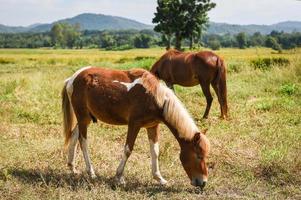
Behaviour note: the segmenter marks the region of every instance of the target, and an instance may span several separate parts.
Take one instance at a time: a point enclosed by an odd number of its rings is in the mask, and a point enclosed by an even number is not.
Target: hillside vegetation
[[[99,122],[90,126],[88,132],[90,154],[98,177],[92,182],[84,171],[84,161],[80,151],[77,162],[78,169],[84,172],[79,175],[73,175],[67,170],[65,154],[63,150],[62,120],[60,92],[66,79],[82,66],[91,65],[120,69],[127,69],[135,67],[149,68],[164,51],[163,49],[152,49],[120,51],[83,50],[13,49],[0,50],[0,193],[1,199],[201,199],[301,199],[301,100],[301,49],[285,51],[280,54],[274,52],[270,49],[254,48],[245,50],[231,49],[224,49],[215,52],[224,58],[228,66],[228,99],[230,110],[230,120],[219,120],[219,108],[215,95],[209,119],[205,120],[201,119],[206,103],[199,86],[188,88],[176,86],[176,94],[187,108],[201,129],[208,128],[208,137],[211,142],[210,165],[214,167],[209,175],[209,182],[202,194],[191,185],[179,161],[179,146],[170,131],[163,124],[161,128],[160,159],[161,173],[169,182],[166,187],[159,186],[152,178],[151,173],[149,145],[145,130],[141,131],[138,136],[134,150],[125,168],[126,186],[112,189],[112,179],[121,157],[126,134],[126,126],[112,126]]]

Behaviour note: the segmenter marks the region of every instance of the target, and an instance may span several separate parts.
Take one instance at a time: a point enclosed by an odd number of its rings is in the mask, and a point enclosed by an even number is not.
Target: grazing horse
[[[197,85],[199,83],[206,98],[207,104],[205,112],[202,118],[207,118],[208,116],[213,99],[210,90],[210,83],[216,92],[220,106],[221,112],[221,118],[226,118],[228,109],[227,102],[226,72],[226,68],[223,60],[217,55],[212,52],[208,51],[204,51],[193,53],[188,53],[182,52],[175,50],[169,50],[153,65],[150,71],[154,74],[160,79],[164,80],[167,86],[174,90],[172,85],[176,84],[189,87]]]
[[[209,151],[209,142],[205,134],[199,131],[191,117],[178,99],[171,90],[162,84],[156,77],[146,70],[140,69],[135,69],[127,71],[106,69],[93,67],[87,67],[79,70],[72,76],[66,80],[65,85],[62,91],[62,104],[64,123],[65,147],[68,148],[68,166],[75,173],[75,159],[77,140],[82,150],[88,174],[93,178],[95,175],[90,159],[87,146],[87,128],[90,122],[98,119],[106,123],[117,125],[128,125],[128,129],[122,159],[118,167],[114,180],[119,184],[124,184],[123,172],[125,165],[132,151],[138,133],[141,128],[146,128],[150,144],[150,148],[152,164],[152,172],[153,178],[161,184],[168,182],[160,175],[158,159],[159,151],[159,123],[162,122],[170,129],[181,147],[180,158],[183,167],[191,181],[191,184],[203,188],[207,182],[208,170],[205,161]]]

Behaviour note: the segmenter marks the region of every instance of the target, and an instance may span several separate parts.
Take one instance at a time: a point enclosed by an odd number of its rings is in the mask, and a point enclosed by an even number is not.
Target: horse
[[[219,101],[221,113],[221,118],[227,118],[228,107],[227,104],[227,97],[226,74],[226,67],[222,58],[210,51],[203,51],[192,53],[187,53],[178,51],[173,49],[168,51],[159,58],[153,65],[150,71],[160,79],[164,81],[168,87],[174,90],[173,84],[176,84],[188,87],[198,85],[199,83],[206,98],[207,105],[204,113],[203,118],[207,118],[210,110],[213,99],[210,90],[210,83],[214,89]]]
[[[158,160],[159,150],[159,123],[163,123],[170,129],[180,146],[180,160],[190,180],[192,185],[203,188],[207,182],[208,176],[208,169],[205,161],[208,155],[210,147],[209,141],[204,133],[198,129],[195,123],[179,100],[170,89],[163,84],[152,74],[148,71],[141,69],[133,69],[128,71],[107,69],[98,67],[86,67],[80,69],[69,78],[65,82],[62,92],[62,102],[63,120],[65,140],[65,147],[67,151],[67,164],[69,168],[73,173],[77,173],[75,165],[76,148],[78,141],[80,145],[86,165],[86,169],[91,178],[95,178],[96,176],[88,153],[87,130],[89,124],[98,120],[113,125],[128,125],[127,134],[122,157],[114,178],[114,184],[125,184],[123,173],[126,163],[133,150],[134,144],[138,133],[141,128],[146,128],[150,146],[152,165],[152,172],[153,178],[163,185],[167,183],[160,173]]]

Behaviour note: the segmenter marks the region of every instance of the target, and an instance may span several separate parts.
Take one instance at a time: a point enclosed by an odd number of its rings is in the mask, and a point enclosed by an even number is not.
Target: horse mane
[[[173,92],[173,91],[166,86],[161,83],[158,79],[149,72],[145,72],[142,76],[142,84],[146,89],[149,92],[153,95],[159,107],[163,108],[163,115],[164,119],[178,131],[179,137],[187,140],[191,140],[194,137],[195,133],[199,131],[195,123],[183,105]]]

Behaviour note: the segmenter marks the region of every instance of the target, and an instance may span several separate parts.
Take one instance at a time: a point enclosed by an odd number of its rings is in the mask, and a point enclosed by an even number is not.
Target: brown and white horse
[[[125,165],[132,151],[138,133],[141,128],[146,128],[150,143],[150,147],[152,163],[152,176],[161,184],[165,184],[166,180],[161,175],[158,162],[159,148],[159,123],[162,122],[167,125],[177,140],[181,148],[180,159],[185,170],[191,181],[191,184],[195,186],[204,187],[208,176],[208,169],[205,161],[209,151],[209,142],[205,134],[201,133],[188,113],[181,103],[171,90],[159,82],[157,78],[148,71],[140,69],[135,69],[128,71],[114,70],[92,67],[87,67],[79,70],[67,80],[62,92],[62,105],[64,120],[64,124],[65,144],[68,149],[68,165],[73,172],[75,172],[75,160],[76,148],[78,140],[82,150],[87,170],[91,177],[96,177],[90,160],[87,147],[87,128],[91,120],[95,121],[98,119],[104,122],[115,125],[128,125],[128,130],[122,159],[117,169],[115,180],[119,183],[124,183],[123,173]]]
[[[223,60],[217,55],[212,52],[208,51],[203,51],[194,53],[190,53],[182,52],[175,50],[170,50],[160,57],[160,58],[152,67],[150,71],[158,77],[166,82],[167,86],[173,89],[173,85],[176,84],[188,87],[198,85],[199,83],[206,98],[207,105],[203,118],[207,118],[208,116],[213,99],[210,90],[210,83],[216,92],[220,106],[221,112],[221,118],[226,118],[228,110],[227,101],[226,73],[226,68]]]

